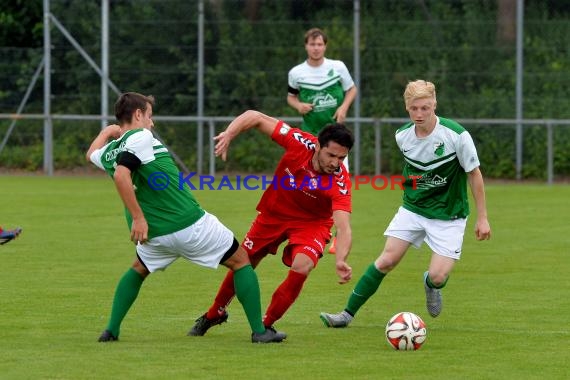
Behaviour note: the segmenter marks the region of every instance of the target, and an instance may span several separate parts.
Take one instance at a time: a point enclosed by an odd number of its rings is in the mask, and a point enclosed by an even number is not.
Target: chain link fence
[[[570,76],[568,12],[561,1],[413,1],[379,0],[366,2],[338,0],[307,2],[294,0],[272,1],[239,1],[125,0],[108,2],[108,76],[111,84],[105,106],[111,115],[115,94],[114,89],[152,94],[158,99],[156,109],[158,133],[177,155],[181,165],[193,171],[271,171],[280,150],[251,134],[236,141],[229,164],[210,159],[209,130],[220,131],[232,117],[250,108],[295,122],[299,117],[286,103],[288,70],[306,58],[302,39],[306,29],[317,25],[328,33],[327,57],[344,60],[358,83],[359,97],[349,121],[360,137],[352,159],[357,160],[359,173],[398,173],[401,164],[392,134],[406,116],[401,93],[407,81],[422,78],[435,82],[438,90],[438,114],[463,121],[478,144],[484,173],[494,178],[532,178],[556,180],[570,175],[570,154],[566,151],[570,138],[570,109],[566,107]],[[55,168],[65,170],[86,164],[82,155],[106,118],[113,122],[112,115],[102,116],[102,80],[93,64],[102,69],[105,18],[101,15],[105,2],[73,2],[61,0],[43,0],[48,4],[51,23],[50,60],[50,118],[53,128],[53,160]],[[45,168],[44,71],[38,71],[46,53],[40,41],[35,47],[0,45],[0,170],[15,168],[33,171]],[[517,118],[517,93],[516,4],[524,3],[523,46],[522,116]],[[517,153],[522,152],[522,172],[517,173]],[[517,128],[523,130],[522,140],[517,142]],[[355,47],[355,30],[359,32]]]

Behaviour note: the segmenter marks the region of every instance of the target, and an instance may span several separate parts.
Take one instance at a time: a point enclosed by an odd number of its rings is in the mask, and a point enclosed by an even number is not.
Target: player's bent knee
[[[386,274],[394,269],[397,265],[399,261],[388,260],[387,258],[381,256],[381,257],[376,260],[374,264],[375,264],[376,269],[377,269],[381,272]]]
[[[294,259],[290,268],[294,271],[302,274],[307,275],[316,267],[316,262],[314,262],[312,258],[304,252],[299,253],[294,255]]]
[[[140,259],[137,254],[137,257],[134,262],[132,266],[133,269],[143,277],[141,278],[145,278],[151,273],[148,269]]]
[[[235,271],[251,263],[248,255],[246,251],[240,246],[238,242],[234,239],[232,246],[224,255],[220,263],[225,266]]]

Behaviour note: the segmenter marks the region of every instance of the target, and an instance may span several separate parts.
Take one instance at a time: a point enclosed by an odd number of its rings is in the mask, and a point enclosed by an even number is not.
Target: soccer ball
[[[397,350],[418,350],[426,340],[427,332],[426,326],[423,320],[416,314],[409,312],[400,312],[393,316],[387,323],[385,332],[387,340],[391,347]]]

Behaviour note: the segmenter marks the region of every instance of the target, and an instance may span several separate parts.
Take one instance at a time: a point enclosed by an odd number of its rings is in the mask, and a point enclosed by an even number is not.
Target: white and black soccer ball
[[[427,330],[425,322],[417,315],[411,312],[399,312],[388,321],[385,332],[386,338],[390,346],[396,350],[418,350],[426,340],[427,334]]]

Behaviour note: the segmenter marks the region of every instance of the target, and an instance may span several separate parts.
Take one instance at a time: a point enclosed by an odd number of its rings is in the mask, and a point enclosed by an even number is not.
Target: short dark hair
[[[115,112],[115,116],[119,124],[128,123],[132,122],[132,117],[137,109],[141,109],[142,111],[146,111],[147,107],[147,103],[153,106],[155,101],[153,95],[146,96],[139,93],[133,92],[128,92],[120,95],[114,106]]]
[[[326,147],[332,141],[338,144],[351,150],[354,144],[354,138],[353,134],[344,124],[340,123],[334,123],[326,126],[319,132],[318,136],[318,140],[321,147]]]
[[[327,44],[328,40],[327,36],[321,29],[317,28],[311,28],[305,33],[305,37],[304,41],[306,45],[310,39],[314,39],[320,36],[322,38],[325,45]]]

